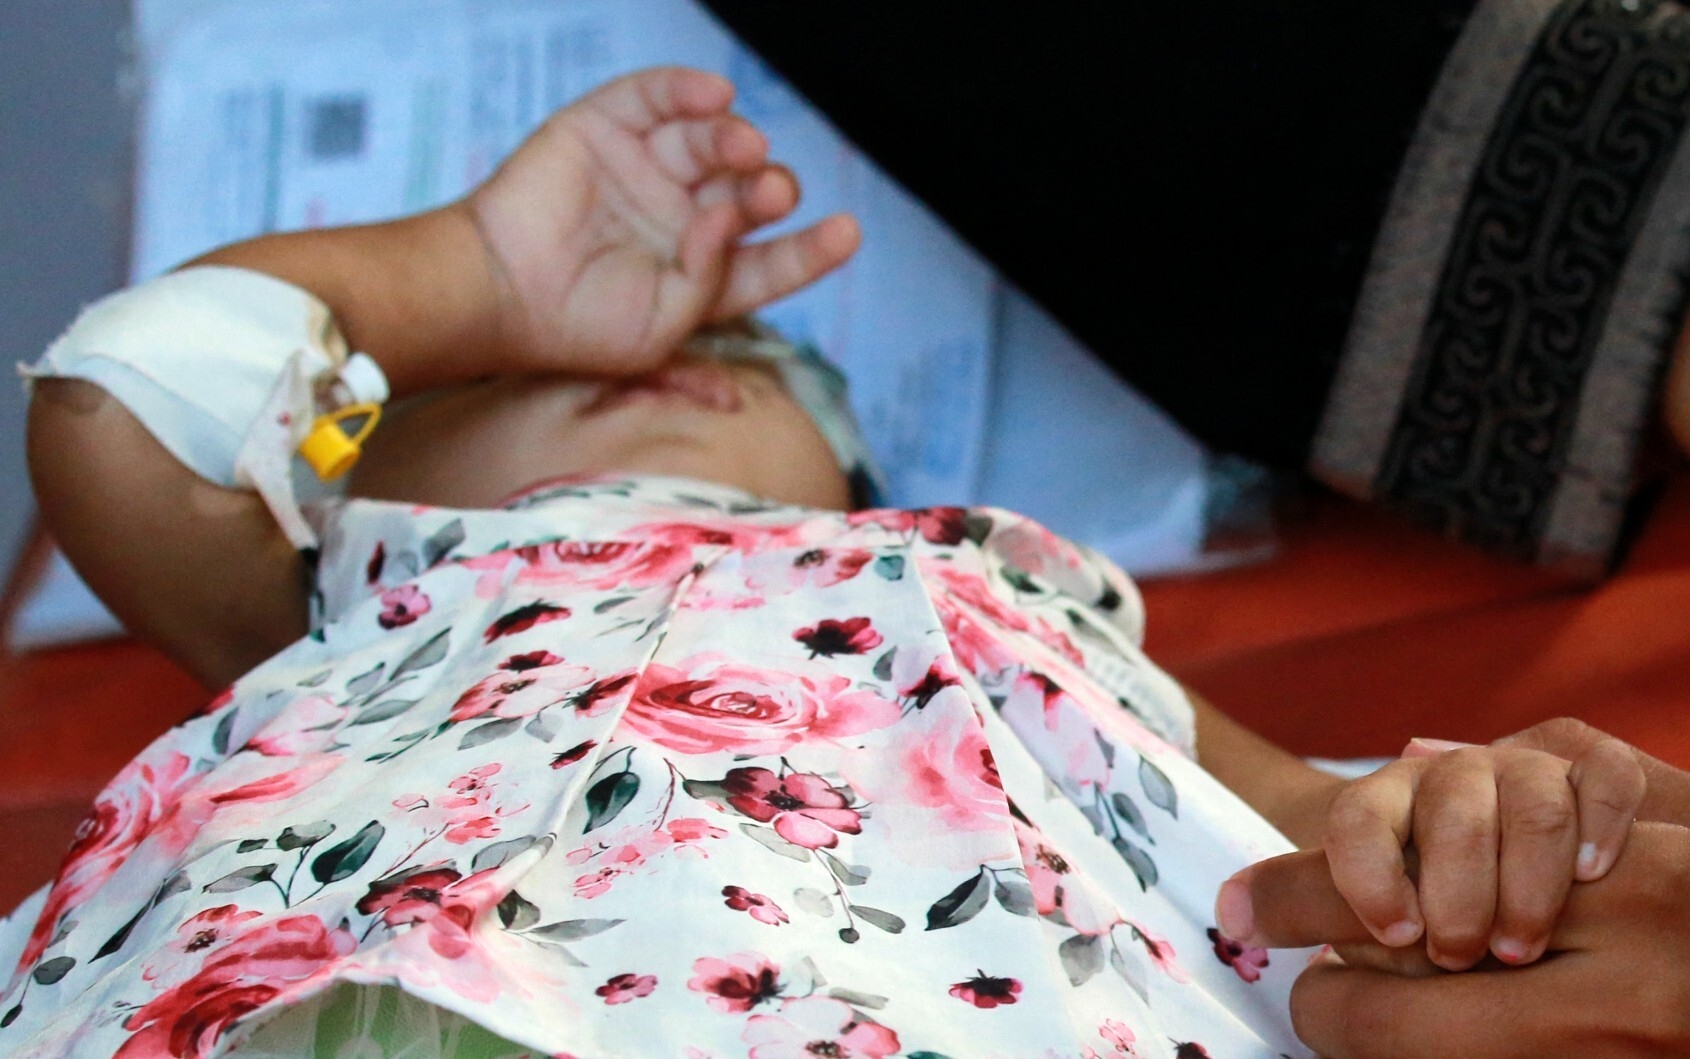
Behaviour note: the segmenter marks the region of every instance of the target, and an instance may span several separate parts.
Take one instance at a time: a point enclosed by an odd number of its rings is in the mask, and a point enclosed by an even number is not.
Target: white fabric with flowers
[[[206,1057],[236,1053],[328,995],[395,993],[537,1055],[577,1057],[1018,1059],[1307,1055],[1289,1028],[1287,992],[1306,955],[1244,948],[1215,932],[1210,907],[1222,879],[1289,843],[1194,763],[1190,704],[1140,650],[1142,609],[1132,584],[1110,564],[1005,511],[950,508],[842,514],[768,505],[735,490],[680,479],[599,479],[541,487],[499,511],[457,511],[353,500],[322,508],[317,631],[248,675],[137,758],[101,795],[44,905],[0,1005],[0,1052],[19,1057]]]

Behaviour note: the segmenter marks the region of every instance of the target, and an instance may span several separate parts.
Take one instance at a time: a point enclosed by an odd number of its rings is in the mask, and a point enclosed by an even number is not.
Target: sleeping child
[[[1536,750],[1468,748],[1410,759],[1350,784],[1318,773],[1198,703],[1144,656],[1139,594],[1108,561],[1001,509],[877,507],[876,473],[831,367],[745,317],[846,261],[860,236],[845,216],[757,244],[747,237],[793,211],[799,190],[715,76],[663,68],[620,79],[559,112],[463,202],[385,224],[263,237],[228,247],[91,307],[33,369],[30,456],[42,511],[71,561],[124,622],[222,693],[134,759],[101,795],[33,921],[16,924],[22,957],[0,1000],[0,1053],[23,1057],[730,1057],[1262,1057],[1308,1054],[1290,1027],[1287,994],[1310,953],[1254,947],[1231,875],[1294,845],[1325,845],[1336,884],[1377,940],[1423,971],[1536,961],[1573,880],[1599,878],[1617,858],[1643,783],[1630,757],[1571,763]],[[306,499],[295,470],[333,478],[355,461],[346,495]]]

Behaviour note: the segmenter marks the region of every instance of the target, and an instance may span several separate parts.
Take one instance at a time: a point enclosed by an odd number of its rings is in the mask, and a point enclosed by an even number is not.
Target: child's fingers
[[[1447,970],[1466,970],[1481,960],[1489,949],[1495,912],[1498,872],[1498,811],[1496,783],[1490,753],[1483,750],[1455,750],[1428,761],[1419,782],[1413,814],[1413,839],[1420,855],[1418,893],[1426,930],[1428,956]]]
[[[710,318],[717,320],[743,315],[805,286],[841,265],[855,252],[861,241],[860,228],[854,218],[839,213],[802,230],[760,243],[741,247],[736,253],[721,296]]]
[[[580,102],[603,114],[628,131],[642,135],[662,123],[680,118],[700,118],[724,112],[732,102],[734,89],[730,81],[717,75],[682,67],[664,67],[641,71],[613,80],[588,95]]]
[[[784,166],[770,165],[750,175],[724,174],[703,183],[693,193],[693,208],[702,211],[726,204],[732,206],[740,217],[740,235],[785,218],[796,208],[800,193],[796,178]]]
[[[1425,766],[1417,762],[1395,762],[1344,787],[1331,804],[1324,843],[1334,883],[1375,939],[1387,946],[1404,946],[1419,939],[1424,923],[1415,887],[1407,873],[1403,852],[1411,833],[1418,779]]]
[[[682,300],[692,304],[695,313],[707,296],[699,293],[716,290],[728,281],[727,262],[733,251],[733,243],[742,235],[737,208],[723,204],[697,212],[682,233],[677,251],[681,275],[669,277],[677,289],[685,291]]]
[[[1601,878],[1618,859],[1647,791],[1647,778],[1636,750],[1619,739],[1604,737],[1589,747],[1573,762],[1569,777],[1577,796],[1578,834],[1576,880],[1586,883]]]
[[[691,187],[724,172],[749,172],[763,166],[767,160],[768,142],[761,132],[743,119],[729,115],[702,119],[668,122],[660,125],[647,136],[646,143],[665,174],[678,183]]]
[[[1578,842],[1577,806],[1566,763],[1551,756],[1529,751],[1503,752],[1497,760],[1495,777],[1501,832],[1495,919],[1489,948],[1503,962],[1518,965],[1536,960],[1543,952],[1572,883],[1572,867]]]

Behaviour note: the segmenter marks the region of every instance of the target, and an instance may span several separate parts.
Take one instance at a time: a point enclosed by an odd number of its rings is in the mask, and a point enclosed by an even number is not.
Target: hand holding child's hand
[[[841,215],[761,244],[741,244],[746,234],[789,215],[798,201],[798,187],[790,172],[767,161],[768,142],[750,124],[728,112],[734,89],[725,79],[697,71],[665,67],[620,78],[557,113],[465,201],[484,242],[499,290],[498,343],[504,370],[632,373],[654,368],[699,324],[747,313],[811,282],[844,262],[856,249],[860,234],[854,221]]]
[[[1334,883],[1373,936],[1386,947],[1403,948],[1425,937],[1427,957],[1446,970],[1468,970],[1491,952],[1507,964],[1525,964],[1541,957],[1573,881],[1591,881],[1604,875],[1617,859],[1644,794],[1644,773],[1635,755],[1615,739],[1596,744],[1572,762],[1540,751],[1513,747],[1473,747],[1416,740],[1399,760],[1344,787],[1331,804],[1324,847]],[[1410,875],[1410,845],[1418,862],[1417,880]]]

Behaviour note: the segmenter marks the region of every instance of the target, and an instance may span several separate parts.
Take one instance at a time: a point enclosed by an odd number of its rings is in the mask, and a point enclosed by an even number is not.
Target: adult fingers
[[[1334,883],[1326,850],[1313,849],[1278,856],[1247,867],[1222,884],[1217,898],[1216,921],[1221,932],[1247,946],[1274,948],[1288,948],[1373,942],[1375,938]]]
[[[704,117],[725,111],[733,100],[733,83],[718,75],[683,67],[661,67],[642,71],[613,80],[588,95],[583,102],[627,130],[642,135],[662,123],[680,118]]]
[[[1606,736],[1591,745],[1574,760],[1568,778],[1576,793],[1578,825],[1577,880],[1586,882],[1601,878],[1618,858],[1645,796],[1647,781],[1642,764],[1633,748],[1618,739]]]
[[[1499,848],[1497,791],[1491,755],[1485,750],[1455,750],[1430,761],[1420,778],[1413,814],[1413,837],[1420,856],[1418,893],[1427,939],[1427,953],[1436,964],[1450,970],[1466,970],[1483,958],[1489,948],[1496,905]]]
[[[766,137],[748,122],[736,116],[723,115],[704,119],[667,122],[658,126],[646,138],[647,145],[658,164],[670,178],[683,185],[693,186],[724,171],[744,173],[759,168],[767,161],[768,145]]]
[[[1499,960],[1516,965],[1536,960],[1547,946],[1551,930],[1571,887],[1578,844],[1578,808],[1565,761],[1557,757],[1534,751],[1501,751],[1496,767],[1495,784],[1501,833],[1495,900],[1495,918],[1489,946]]]
[[[1405,946],[1420,938],[1423,927],[1422,908],[1404,861],[1404,852],[1416,814],[1416,792],[1425,764],[1413,762],[1395,762],[1344,787],[1331,802],[1324,842],[1333,881],[1375,939],[1388,946]]]
[[[1216,909],[1217,923],[1223,933],[1246,945],[1273,948],[1362,945],[1373,938],[1333,882],[1325,851],[1317,849],[1292,853],[1258,862],[1237,873],[1221,887]],[[1690,829],[1671,824],[1638,823],[1610,874],[1595,883],[1574,885],[1551,934],[1550,949],[1560,951],[1592,950],[1615,941],[1615,928],[1638,923],[1670,925],[1690,922]]]
[[[854,218],[838,213],[803,230],[739,249],[735,255],[724,289],[711,318],[717,320],[743,315],[805,286],[841,265],[856,251],[861,239],[860,228]]]
[[[1514,1059],[1524,1056],[1570,1054],[1580,1022],[1588,1021],[1593,989],[1613,984],[1597,958],[1576,954],[1527,967],[1410,978],[1368,968],[1349,967],[1330,959],[1315,962],[1296,982],[1291,1000],[1294,1027],[1303,1041],[1326,1059]],[[1605,1053],[1577,1050],[1583,1059],[1607,1059]]]

